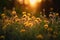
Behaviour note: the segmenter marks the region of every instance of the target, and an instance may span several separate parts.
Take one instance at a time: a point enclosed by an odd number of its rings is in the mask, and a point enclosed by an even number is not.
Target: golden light
[[[37,2],[41,2],[43,0],[37,0]]]
[[[39,3],[43,0],[29,0],[31,6],[33,7],[37,6],[37,3]]]
[[[36,4],[36,0],[30,0],[30,5],[35,5]]]
[[[17,2],[20,2],[18,3],[23,4],[23,0],[17,0]]]

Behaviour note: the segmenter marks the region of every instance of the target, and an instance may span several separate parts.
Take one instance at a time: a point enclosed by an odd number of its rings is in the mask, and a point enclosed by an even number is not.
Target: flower
[[[27,16],[25,13],[22,17],[22,18],[26,18]]]
[[[54,16],[50,13],[49,16],[50,17]]]
[[[46,30],[48,28],[48,24],[45,24],[44,27]]]
[[[40,22],[43,21],[39,18],[35,18]]]
[[[23,15],[27,13],[26,12],[22,12]]]
[[[33,21],[34,20],[37,18],[34,16],[31,17]]]
[[[36,36],[36,38],[40,38],[43,39],[43,35],[40,34]]]
[[[12,11],[12,15],[16,15],[16,11]]]
[[[26,14],[30,17],[32,15],[29,13]]]
[[[28,21],[24,23],[25,27],[31,28],[33,25],[33,23],[32,22],[28,22]]]
[[[44,24],[45,23],[49,24],[49,21],[48,20],[44,20]]]
[[[25,29],[21,29],[20,32],[25,32],[26,30]]]
[[[0,15],[2,16],[2,17],[6,15],[4,13]]]
[[[49,32],[53,30],[51,27],[47,29]]]

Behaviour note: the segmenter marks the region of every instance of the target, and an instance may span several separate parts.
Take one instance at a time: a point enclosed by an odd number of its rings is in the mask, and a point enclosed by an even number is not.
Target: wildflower
[[[45,24],[44,27],[46,30],[48,28],[48,24]]]
[[[54,16],[50,13],[49,16],[50,17]]]
[[[16,11],[12,11],[12,15],[16,15]]]
[[[28,17],[28,21],[32,20],[32,19]]]
[[[35,18],[40,22],[43,21],[39,18]]]
[[[20,32],[25,32],[26,30],[25,29],[21,29]]]
[[[35,37],[38,38],[43,39],[43,35],[40,34]]]
[[[33,23],[30,23],[28,24],[29,26],[30,29],[33,25]]]
[[[25,13],[22,17],[22,18],[26,18],[27,16]]]
[[[50,31],[54,30],[51,28],[46,29],[49,31]]]
[[[34,16],[31,17],[33,21],[34,20],[37,18]]]
[[[28,26],[28,21],[23,24],[26,26]]]
[[[2,16],[2,17],[6,15],[4,13],[0,15]]]
[[[19,22],[20,22],[20,19],[17,19],[14,21]]]
[[[22,12],[23,15],[27,14],[25,13],[27,12]]]
[[[14,19],[19,17],[16,15],[15,14]]]
[[[29,13],[26,14],[30,17],[32,15]]]
[[[44,24],[45,23],[49,24],[49,21],[48,20],[44,20]]]

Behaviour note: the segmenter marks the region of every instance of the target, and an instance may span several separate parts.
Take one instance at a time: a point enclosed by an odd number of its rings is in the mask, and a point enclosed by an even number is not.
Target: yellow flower
[[[50,22],[47,20],[43,20],[45,21],[43,22],[48,24]]]
[[[34,20],[37,18],[34,16],[30,17]]]
[[[39,23],[38,20],[35,20],[36,23]]]
[[[27,13],[26,12],[22,12],[23,15]]]
[[[20,32],[25,32],[26,30],[25,29],[21,29]]]
[[[31,20],[32,20],[32,19],[28,17],[28,21]]]
[[[28,26],[28,21],[23,24],[26,26]]]
[[[32,15],[29,13],[26,14],[30,17]]]
[[[0,15],[2,16],[2,17],[6,15],[4,13]]]
[[[30,23],[28,24],[29,26],[30,29],[33,25],[33,23]]]
[[[51,28],[46,29],[49,31],[50,31],[54,30]]]
[[[19,22],[20,22],[20,19],[17,19],[14,21]]]
[[[12,15],[16,15],[16,11],[12,11]]]
[[[16,14],[14,17],[15,19],[19,17],[17,16]]]
[[[40,34],[36,36],[36,38],[40,38],[43,39],[43,35]]]
[[[48,28],[48,24],[45,24],[44,27],[46,30]]]
[[[43,21],[39,18],[35,18],[40,22]]]
[[[25,14],[21,17],[26,18],[28,16]]]

